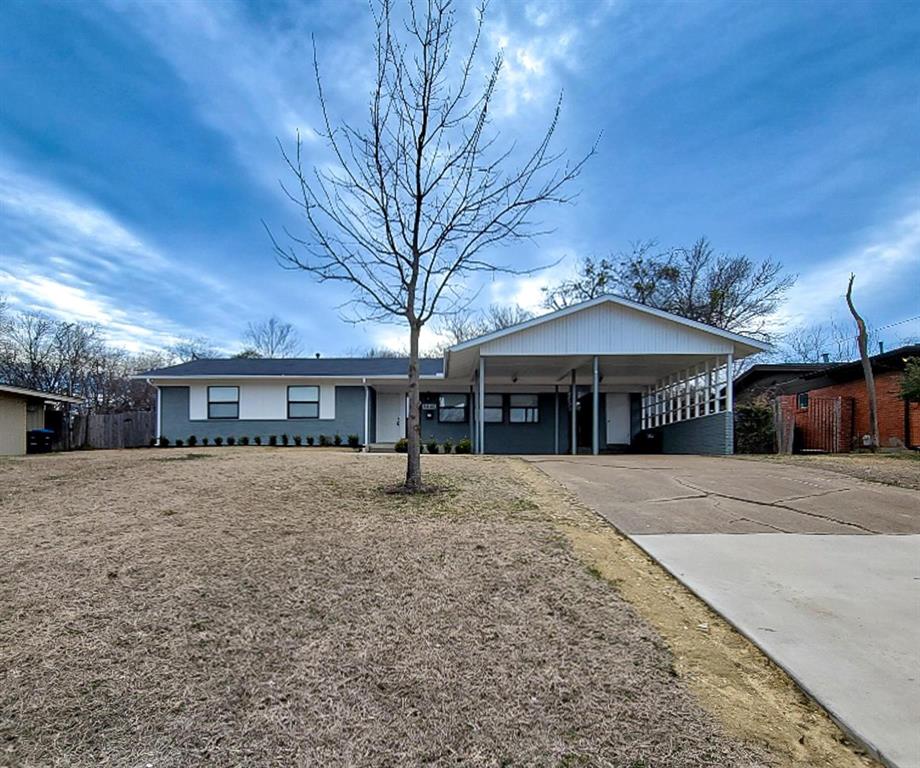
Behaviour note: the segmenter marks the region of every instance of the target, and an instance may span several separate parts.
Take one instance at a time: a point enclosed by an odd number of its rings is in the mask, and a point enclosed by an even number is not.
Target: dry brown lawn
[[[762,460],[795,464],[813,467],[865,480],[911,489],[920,490],[920,453],[902,451],[895,453],[860,453],[817,455],[786,455],[747,457]]]
[[[404,458],[302,448],[211,448],[82,453],[0,461],[0,766],[379,766],[430,765],[663,767],[860,764],[824,716],[744,642],[536,469],[510,458],[426,457],[425,467],[444,492],[424,497],[389,496],[381,490],[399,479]],[[701,615],[712,624],[711,634],[694,626]]]

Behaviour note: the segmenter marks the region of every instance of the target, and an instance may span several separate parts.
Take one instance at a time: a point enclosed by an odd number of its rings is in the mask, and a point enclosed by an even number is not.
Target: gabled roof
[[[804,375],[779,387],[779,391],[788,394],[795,394],[861,378],[864,376],[860,359],[848,362],[828,365]],[[874,373],[904,370],[906,357],[920,357],[920,343],[904,346],[869,357]]]
[[[76,404],[83,402],[81,398],[76,397],[45,392],[4,384],[0,384],[0,393],[9,394],[32,399],[40,399],[46,401]]]
[[[787,382],[817,371],[823,371],[840,364],[834,363],[782,363],[780,364],[755,364],[734,379],[734,390],[736,394],[764,380],[771,379],[774,383]]]
[[[187,378],[219,376],[225,377],[269,376],[282,377],[351,377],[406,376],[408,371],[408,358],[312,358],[242,358],[200,359],[145,372],[134,378]],[[419,363],[422,376],[436,376],[441,374],[443,366],[442,359],[421,359]]]

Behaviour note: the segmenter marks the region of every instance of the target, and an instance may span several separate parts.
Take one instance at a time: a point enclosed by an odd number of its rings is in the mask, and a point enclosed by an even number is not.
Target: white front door
[[[380,443],[394,443],[405,436],[406,399],[404,393],[378,393],[376,399],[376,441]]]
[[[628,445],[631,440],[630,417],[630,401],[629,394],[619,393],[607,393],[606,398],[606,444],[621,445]]]

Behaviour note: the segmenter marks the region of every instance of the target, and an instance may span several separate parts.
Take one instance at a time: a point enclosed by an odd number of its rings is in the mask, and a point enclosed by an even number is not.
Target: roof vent
[[[822,362],[827,365],[830,361],[829,360],[829,354],[827,353],[823,353],[821,354]]]

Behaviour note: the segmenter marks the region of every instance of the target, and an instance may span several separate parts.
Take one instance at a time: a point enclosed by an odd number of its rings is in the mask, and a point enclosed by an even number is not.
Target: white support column
[[[557,383],[554,388],[554,406],[555,410],[554,427],[554,453],[558,455],[559,453],[559,419],[560,415],[559,400],[559,387]]]
[[[157,443],[158,445],[162,434],[162,417],[161,394],[161,389],[158,385],[156,388],[156,433]]]
[[[472,449],[474,453],[478,452],[478,440],[476,434],[475,388],[472,384],[469,388],[469,398],[468,425],[470,432],[470,436],[472,444]]]
[[[365,396],[364,401],[364,436],[363,441],[364,445],[363,449],[366,453],[369,449],[370,404],[370,389],[365,380],[364,381],[364,392]]]
[[[571,384],[570,389],[571,395],[571,418],[570,431],[571,455],[577,455],[577,395],[576,372],[573,368],[571,372]]]
[[[480,356],[479,363],[479,395],[478,400],[479,428],[478,432],[479,438],[479,454],[485,454],[485,421],[484,416],[485,404],[485,359]]]
[[[593,360],[592,379],[592,455],[599,455],[599,405],[600,401],[599,394],[599,360],[598,356],[594,356]]]
[[[733,411],[733,354],[727,354],[726,363],[726,411],[730,413]]]
[[[713,383],[712,396],[714,411],[714,413],[719,413],[720,409],[719,384],[720,372],[721,365],[720,361],[717,357],[715,363],[715,367],[713,373]]]

